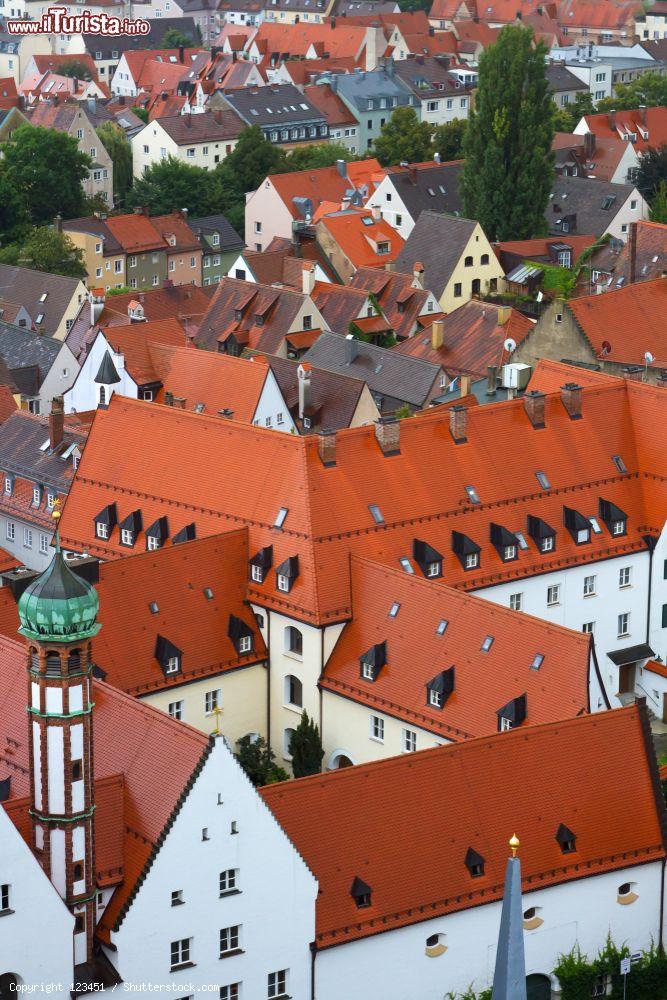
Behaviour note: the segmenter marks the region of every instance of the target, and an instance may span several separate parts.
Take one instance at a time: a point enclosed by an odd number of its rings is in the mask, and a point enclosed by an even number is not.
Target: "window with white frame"
[[[555,544],[555,539],[553,535],[547,535],[541,539],[540,547],[540,551],[543,553],[553,551]]]
[[[466,554],[465,559],[465,568],[468,569],[477,567],[479,563],[479,554],[475,552]]]
[[[630,614],[626,612],[618,615],[617,630],[618,638],[627,637],[630,633],[629,626]]]
[[[582,624],[582,632],[589,635],[594,633],[595,625],[595,621],[587,622]]]
[[[510,719],[505,717],[501,717],[500,722],[500,731],[504,732],[508,731],[512,729],[512,723]]]
[[[228,869],[220,872],[219,877],[219,891],[220,895],[238,891],[237,884],[238,869]]]
[[[429,704],[433,707],[441,708],[442,704],[442,694],[440,691],[430,688],[428,694],[428,698]]]
[[[146,540],[147,544],[147,550],[152,551],[157,550],[160,546],[158,537],[153,535],[149,535]]]
[[[109,528],[108,524],[101,522],[96,522],[96,534],[98,538],[104,539],[108,539],[109,535]]]
[[[168,714],[173,718],[177,720],[182,720],[184,703],[181,699],[180,701],[175,701],[168,704]]]
[[[180,656],[176,655],[174,656],[170,656],[167,660],[165,668],[165,674],[172,674],[177,673],[180,668]]]
[[[288,976],[288,970],[285,969],[269,973],[267,985],[267,996],[268,1000],[273,1000],[287,996]]]
[[[523,593],[516,593],[510,595],[509,604],[510,609],[516,611],[521,611],[523,606]]]
[[[622,588],[630,586],[631,580],[631,567],[622,567],[619,571],[619,587]]]
[[[286,704],[301,708],[303,704],[303,688],[301,680],[297,677],[290,674],[285,677],[284,684],[284,695]]]
[[[284,645],[285,651],[295,656],[301,657],[303,654],[303,636],[300,630],[293,626],[287,626],[284,631]]]
[[[123,528],[121,531],[121,542],[123,545],[132,546],[134,543],[134,534],[131,529]]]
[[[560,584],[548,586],[547,593],[547,606],[554,606],[560,604]]]
[[[595,595],[596,591],[596,576],[594,575],[584,576],[583,589],[583,596],[587,597]]]
[[[417,748],[417,736],[416,732],[408,729],[403,729],[403,752],[415,752]]]
[[[49,550],[49,539],[48,534],[40,533],[39,544],[39,550],[41,554],[48,554]]]
[[[6,539],[10,541],[14,541],[16,533],[16,527],[15,522],[11,521],[6,521]]]
[[[240,654],[251,652],[253,647],[253,639],[252,635],[243,635],[239,637],[239,652]]]
[[[221,695],[221,689],[214,689],[216,690],[209,691],[205,693],[205,715],[211,715],[214,711],[220,707]]]
[[[192,938],[185,938],[171,942],[171,971],[177,969],[191,962],[192,948]]]
[[[240,990],[241,986],[240,982],[235,982],[237,983],[230,984],[220,987],[220,1000],[240,1000],[241,995]]]
[[[384,721],[380,716],[370,715],[370,732],[371,738],[382,743],[384,740]]]
[[[232,952],[236,952],[240,950],[240,925],[234,925],[220,930],[220,946],[219,944],[220,958]]]
[[[4,491],[5,495],[11,495],[13,490],[13,480],[10,476],[6,476],[4,480]]]
[[[279,591],[285,592],[289,592],[289,582],[287,577],[281,574],[278,574],[277,579],[277,587]]]
[[[38,486],[33,486],[33,497],[32,502],[34,507],[39,507],[41,502],[41,488]]]
[[[23,536],[23,544],[25,548],[32,549],[33,543],[33,533],[31,529],[24,527]]]

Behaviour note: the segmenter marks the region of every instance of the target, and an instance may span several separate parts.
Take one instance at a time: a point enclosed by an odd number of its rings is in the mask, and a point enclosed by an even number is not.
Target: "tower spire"
[[[526,1000],[526,983],[520,861],[517,855],[520,844],[519,840],[514,833],[509,843],[513,855],[507,859],[505,883],[492,995],[492,1000]]]

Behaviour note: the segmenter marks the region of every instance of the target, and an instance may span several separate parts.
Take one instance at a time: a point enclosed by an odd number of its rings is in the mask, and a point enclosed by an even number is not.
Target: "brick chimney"
[[[49,434],[50,448],[53,449],[59,446],[63,442],[64,424],[64,408],[62,395],[53,396],[49,418]]]
[[[614,109],[609,111],[608,116],[608,120],[609,126],[611,130],[616,130],[616,110]]]
[[[457,405],[450,408],[449,412],[450,418],[450,432],[453,439],[456,444],[467,443],[467,408],[462,405]]]
[[[325,467],[331,467],[336,465],[336,430],[322,429],[318,435],[318,451],[320,459]]]
[[[444,344],[444,322],[441,320],[436,320],[432,323],[431,332],[431,346],[433,350],[438,350],[442,348]]]
[[[375,424],[375,436],[385,457],[400,453],[400,421],[394,417],[381,417]]]
[[[631,222],[629,229],[628,247],[629,253],[629,283],[631,284],[635,282],[636,278],[636,260],[637,238],[637,222]]]
[[[302,271],[302,294],[311,296],[312,294],[315,282],[315,264],[311,261],[304,261]]]
[[[545,427],[545,394],[537,390],[528,391],[524,396],[524,407],[532,425],[536,429],[540,429]]]
[[[311,383],[312,369],[311,365],[307,362],[301,362],[297,368],[299,403],[299,417],[302,421],[312,405],[312,387]]]
[[[642,125],[645,126],[647,125],[647,109],[646,105],[640,105],[638,109],[639,111],[639,115]]]
[[[571,420],[581,419],[582,415],[582,388],[577,383],[569,382],[561,387],[561,400]]]
[[[490,364],[487,368],[487,383],[486,396],[495,396],[497,388],[497,367]]]
[[[594,133],[590,132],[586,132],[584,135],[584,157],[589,161],[593,159],[596,147],[596,137]]]

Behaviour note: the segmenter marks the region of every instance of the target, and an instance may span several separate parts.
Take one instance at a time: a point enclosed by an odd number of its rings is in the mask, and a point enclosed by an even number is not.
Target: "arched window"
[[[303,656],[303,636],[299,629],[293,626],[287,626],[284,631],[285,645],[285,651],[297,656]]]
[[[283,740],[283,755],[285,759],[291,759],[290,749],[289,751],[291,741],[293,736],[294,736],[295,730],[291,728],[284,729]]]
[[[481,257],[481,265],[488,265],[489,263],[489,255],[484,253]]]
[[[425,953],[427,957],[438,957],[448,950],[445,941],[445,934],[440,933],[436,933],[429,936],[426,940]]]
[[[472,267],[473,265],[473,257],[471,256],[466,256],[464,262],[464,266],[467,267]]]
[[[284,695],[285,703],[301,708],[303,705],[303,689],[301,680],[293,675],[287,675],[284,680]]]
[[[100,405],[106,405],[106,389],[104,385],[101,385],[99,391],[99,401]]]
[[[83,864],[79,862],[74,864],[73,869],[73,875],[74,881],[80,881],[83,877]]]

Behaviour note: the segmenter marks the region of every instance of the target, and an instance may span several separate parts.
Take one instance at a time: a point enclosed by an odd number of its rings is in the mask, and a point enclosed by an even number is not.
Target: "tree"
[[[158,161],[145,168],[141,177],[136,179],[126,198],[128,207],[147,207],[151,215],[167,214],[175,208],[179,209],[186,208],[195,217],[214,213],[217,207],[216,192],[211,173],[204,168],[187,164],[173,157],[169,157]]]
[[[662,180],[654,196],[650,206],[650,219],[652,222],[667,225],[667,181]]]
[[[20,243],[13,243],[0,252],[0,259],[2,263],[15,265],[45,272],[81,278],[86,278],[86,272],[83,251],[77,248],[66,233],[47,226],[34,228]]]
[[[596,110],[590,91],[584,91],[577,94],[574,101],[556,110],[554,123],[556,132],[572,132],[579,122],[582,117],[594,114]]]
[[[432,154],[431,138],[432,128],[427,122],[420,122],[413,107],[398,107],[382,128],[380,136],[374,141],[373,149],[377,158],[383,166],[406,162],[412,163],[424,161],[430,158]]]
[[[256,787],[288,779],[288,774],[282,769],[274,764],[275,756],[263,737],[247,735],[238,740],[238,752],[235,756],[251,782]]]
[[[463,139],[465,135],[467,124],[467,120],[453,119],[455,120],[436,127],[433,134],[433,143],[434,151],[438,153],[443,162],[460,159],[462,157]]]
[[[191,35],[187,34],[175,27],[169,27],[160,40],[155,42],[152,48],[165,49],[173,49],[181,47],[194,47],[195,41]]]
[[[348,162],[354,158],[353,154],[344,146],[333,144],[323,144],[299,147],[286,156],[283,164],[279,165],[273,172],[293,172],[307,169],[311,170],[334,165],[339,159]]]
[[[114,203],[122,205],[132,184],[133,171],[132,164],[132,151],[131,146],[122,128],[114,122],[108,121],[98,127],[97,133],[113,162],[113,179]]]
[[[461,175],[461,189],[466,215],[480,222],[488,237],[493,240],[513,240],[539,236],[546,232],[545,214],[554,178],[552,146],[555,108],[545,74],[546,47],[542,41],[534,43],[532,30],[518,25],[508,25],[500,32],[497,42],[486,49],[480,57],[476,106],[471,112],[464,140],[465,163]]]
[[[614,96],[600,101],[597,106],[597,111],[624,110],[633,110],[642,105],[649,107],[654,107],[667,105],[667,77],[652,71],[645,73],[626,84],[620,83],[616,87]]]
[[[244,231],[245,197],[246,193],[256,190],[268,174],[282,171],[285,166],[286,159],[283,150],[266,140],[259,126],[253,126],[243,130],[240,135],[236,147],[215,170],[216,198],[219,210],[223,211],[231,225],[238,231]]]
[[[29,215],[23,191],[7,167],[4,161],[0,159],[0,243],[7,243],[20,238],[22,234],[29,225]]]
[[[92,79],[90,68],[83,62],[74,58],[61,64],[59,68],[60,74],[72,78],[88,81]]]
[[[92,165],[90,158],[78,150],[77,139],[64,133],[46,128],[22,125],[13,134],[12,142],[4,144],[3,149],[5,165],[14,183],[23,193],[30,218],[34,224],[50,222],[59,214],[66,219],[82,214],[84,203],[83,181],[87,178],[89,169]]]
[[[637,187],[643,197],[650,201],[654,198],[662,183],[667,181],[667,143],[655,148],[649,148],[640,158],[640,164],[636,182]]]
[[[137,106],[132,106],[131,110],[134,114],[137,117],[146,124],[148,124],[148,112],[146,108]]]
[[[322,760],[324,755],[319,729],[315,722],[308,717],[307,713],[303,711],[300,722],[290,739],[289,752],[292,758],[293,773],[295,778],[320,773]]]

